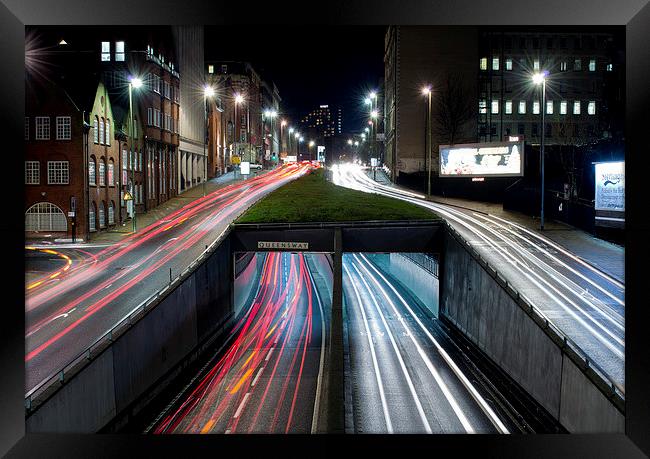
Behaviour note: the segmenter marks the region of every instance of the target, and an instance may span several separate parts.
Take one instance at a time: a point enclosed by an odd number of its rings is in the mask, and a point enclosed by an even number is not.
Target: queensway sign
[[[269,241],[258,241],[258,249],[287,249],[308,250],[309,243],[305,242],[299,242]]]

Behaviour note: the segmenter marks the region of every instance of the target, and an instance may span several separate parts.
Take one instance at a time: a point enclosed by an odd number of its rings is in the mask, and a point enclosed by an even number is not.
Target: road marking
[[[201,431],[200,433],[203,434],[205,434],[209,432],[211,428],[215,423],[215,420],[209,420],[204,426]]]
[[[255,386],[265,367],[261,367],[258,372],[251,385],[251,387],[253,387]]]
[[[271,356],[271,355],[273,352],[275,348],[276,347],[272,347],[268,353],[265,359],[265,360],[267,363]],[[276,343],[277,345],[277,340]]]
[[[250,392],[246,393],[242,400],[233,417],[235,419],[239,417],[244,407],[244,406],[250,395]]]

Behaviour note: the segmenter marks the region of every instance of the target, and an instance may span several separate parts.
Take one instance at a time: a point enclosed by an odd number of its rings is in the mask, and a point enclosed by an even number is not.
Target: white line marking
[[[261,367],[258,372],[251,385],[251,387],[254,387],[256,384],[259,378],[265,367]]]
[[[247,392],[243,398],[233,417],[235,419],[239,417],[244,407],[244,406],[250,395],[250,392]]]

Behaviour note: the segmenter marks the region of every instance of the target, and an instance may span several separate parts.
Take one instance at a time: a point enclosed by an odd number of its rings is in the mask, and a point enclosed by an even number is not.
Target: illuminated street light
[[[432,93],[430,84],[422,89],[422,94],[427,97],[428,102],[427,105],[426,130],[427,130],[426,134],[425,149],[426,147],[425,156],[425,161],[428,156],[428,167],[427,192],[429,196],[431,193],[431,152],[432,149],[431,144],[431,99]]]
[[[350,139],[348,139],[347,143],[349,144],[347,145],[352,145],[353,141]]]
[[[240,94],[236,94],[235,97],[235,103],[237,104],[241,104],[244,100],[243,96]]]
[[[204,141],[204,152],[203,156],[204,164],[203,190],[203,196],[207,195],[206,194],[207,170],[207,156],[206,151],[208,135],[208,129],[207,106],[207,98],[214,96],[215,92],[213,88],[207,84],[204,88],[204,126],[205,130]]]
[[[540,72],[532,75],[532,81],[536,86],[542,85],[542,95],[541,110],[542,114],[541,119],[541,128],[540,151],[541,186],[541,204],[540,225],[540,229],[544,231],[544,163],[544,149],[545,127],[546,95],[545,97],[546,89],[546,78],[549,72],[545,71]]]
[[[281,122],[281,126],[284,127],[287,125],[287,121],[286,120],[282,120]]]
[[[354,143],[355,146],[358,146],[359,144],[358,140],[357,142],[356,140]]]
[[[131,155],[134,155],[133,140],[135,130],[133,109],[132,102],[132,88],[140,88],[143,84],[141,79],[137,77],[132,76],[129,81],[128,89],[129,101],[129,109],[131,121],[131,126],[129,135],[130,139],[131,149]],[[137,229],[136,218],[136,203],[134,199],[132,202],[133,217],[132,215],[132,229],[135,234]],[[135,167],[132,167],[132,188],[131,193],[133,194],[135,190]]]
[[[369,133],[369,128],[367,127],[363,130],[367,133]]]
[[[373,110],[371,113],[371,118],[376,119],[378,116],[378,112],[377,110]]]
[[[315,144],[315,143],[312,139],[309,143],[309,147],[313,147]]]
[[[422,94],[425,95],[425,96],[430,94],[431,92],[431,86],[427,86],[422,89]]]
[[[289,132],[291,135],[294,131],[294,128],[292,127],[289,128]]]
[[[376,92],[372,91],[369,95],[370,99],[375,99],[377,96]]]
[[[136,77],[132,77],[131,80],[131,84],[133,88],[137,88],[136,89],[141,87],[143,83],[141,79]]]
[[[365,97],[364,102],[367,105],[371,105],[372,103],[371,99],[370,98],[366,98]]]

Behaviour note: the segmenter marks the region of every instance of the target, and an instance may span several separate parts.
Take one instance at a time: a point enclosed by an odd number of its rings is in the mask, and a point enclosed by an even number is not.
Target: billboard
[[[595,163],[595,202],[594,206],[595,212],[595,222],[596,226],[600,226],[618,228],[624,228],[625,216],[625,165],[624,161]]]
[[[439,150],[440,166],[439,177],[460,177],[511,176],[523,176],[523,161],[524,143],[520,142],[496,142],[452,145],[440,145]]]
[[[246,175],[250,174],[250,163],[248,162],[241,162],[240,167],[240,171],[242,175]]]

